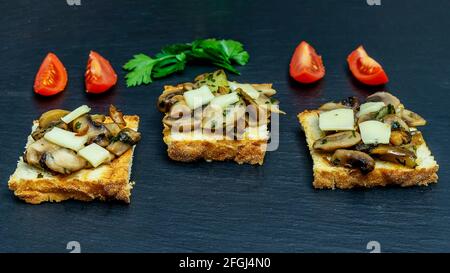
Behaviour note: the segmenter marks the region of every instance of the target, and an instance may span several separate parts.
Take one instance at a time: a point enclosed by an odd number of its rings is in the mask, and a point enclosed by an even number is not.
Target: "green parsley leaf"
[[[141,54],[134,55],[134,58],[127,62],[123,67],[126,70],[132,71],[125,76],[128,87],[137,86],[143,83],[148,84],[152,82],[151,73],[154,66],[158,60],[153,59],[146,55],[141,53]]]
[[[232,40],[201,39],[188,43],[179,43],[166,46],[153,58],[147,55],[141,53],[136,55],[122,67],[129,72],[126,76],[127,85],[128,87],[151,83],[153,79],[161,78],[185,69],[187,63],[194,61],[199,61],[212,64],[219,67],[236,74],[240,74],[233,65],[233,63],[241,65],[245,65],[249,59],[249,54],[244,50],[243,46],[240,42]]]

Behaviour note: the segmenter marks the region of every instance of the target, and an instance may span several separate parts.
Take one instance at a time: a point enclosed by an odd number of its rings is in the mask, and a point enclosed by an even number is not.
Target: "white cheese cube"
[[[60,119],[65,123],[68,124],[77,118],[89,112],[90,112],[91,108],[86,105],[82,105]]]
[[[322,131],[333,131],[350,130],[354,130],[354,113],[352,109],[337,109],[325,112],[319,114],[319,126]]]
[[[110,159],[110,152],[104,148],[95,143],[92,143],[79,151],[78,154],[79,155],[84,158],[95,168],[100,165],[106,161]]]
[[[388,124],[373,120],[369,120],[371,121],[366,121],[359,124],[360,131],[362,140],[364,144],[389,144],[390,137],[391,133],[391,128],[389,124]]]
[[[195,109],[209,103],[213,98],[214,100],[214,96],[207,85],[203,85],[203,86],[197,89],[191,90],[184,93],[183,95],[187,104],[189,108],[194,109]]]
[[[55,144],[65,148],[71,149],[75,151],[78,151],[85,147],[84,146],[88,139],[88,135],[80,136],[76,136],[76,133],[64,130],[60,128],[56,127],[53,128],[53,129],[48,132],[44,135],[44,139]]]
[[[243,84],[235,82],[228,82],[229,85],[231,90],[234,91],[239,88],[240,88],[249,96],[253,99],[255,99],[259,97],[260,93],[250,84]]]
[[[375,112],[379,111],[381,108],[385,106],[386,105],[382,102],[368,102],[361,105],[360,106],[360,110],[357,114],[358,117],[368,113]]]
[[[239,101],[239,97],[236,92],[234,92],[229,94],[218,96],[216,96],[210,103],[210,105],[218,106],[224,109],[228,106],[235,103]]]

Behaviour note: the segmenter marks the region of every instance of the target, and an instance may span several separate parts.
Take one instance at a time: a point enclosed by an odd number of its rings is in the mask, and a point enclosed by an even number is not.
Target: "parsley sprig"
[[[128,87],[137,86],[143,84],[149,84],[155,79],[162,78],[179,71],[184,70],[188,62],[197,61],[207,62],[236,74],[240,74],[232,64],[244,65],[249,61],[249,56],[248,52],[244,50],[243,46],[240,42],[232,40],[200,39],[202,40],[196,40],[190,43],[172,44],[163,48],[160,53],[156,54],[153,58],[147,55],[141,53],[136,55],[122,67],[129,72],[125,77]]]

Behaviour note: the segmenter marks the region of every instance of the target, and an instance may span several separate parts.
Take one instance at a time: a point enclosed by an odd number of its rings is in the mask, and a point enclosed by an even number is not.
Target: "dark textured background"
[[[67,241],[80,241],[83,252],[222,252],[226,251],[247,252],[257,251],[272,252],[366,252],[367,241],[378,240],[383,251],[450,251],[450,226],[449,143],[448,139],[450,76],[449,1],[382,0],[382,6],[368,6],[366,0],[220,1],[133,1],[82,0],[79,7],[69,7],[65,0],[41,1],[16,1],[0,2],[0,108],[4,112],[1,120],[0,187],[0,251],[23,252],[66,252]],[[137,52],[153,54],[166,44],[187,41],[206,37],[230,38],[242,41],[252,57],[249,64],[240,68],[242,76],[231,76],[233,80],[248,82],[273,82],[287,116],[281,118],[281,143],[278,151],[267,153],[264,167],[242,166],[232,163],[210,163],[180,164],[169,160],[161,136],[161,114],[155,109],[155,102],[164,84],[173,84],[190,80],[197,74],[213,70],[212,66],[195,66],[180,74],[156,82],[152,85],[129,89],[125,87],[121,65]],[[424,188],[335,191],[312,190],[312,163],[296,118],[297,113],[330,100],[356,95],[362,98],[375,90],[358,85],[347,72],[346,57],[358,44],[363,44],[371,55],[383,64],[391,80],[386,89],[396,94],[406,106],[423,115],[430,122],[423,132],[441,168],[439,184]],[[56,204],[28,205],[16,199],[7,187],[7,181],[23,148],[32,120],[42,112],[55,107],[72,109],[82,104],[89,104],[97,111],[105,111],[110,102],[116,104],[126,113],[140,114],[143,138],[136,151],[132,177],[136,182],[131,205],[98,202],[86,203],[72,201]],[[317,85],[305,88],[289,80],[287,69],[293,49],[303,39],[310,41],[323,57],[327,72],[326,78]],[[69,82],[66,92],[51,98],[41,98],[34,95],[32,89],[33,80],[40,63],[48,51],[56,52],[69,72]],[[118,87],[102,96],[88,96],[83,91],[83,75],[88,54],[92,48],[110,60],[119,75]]]

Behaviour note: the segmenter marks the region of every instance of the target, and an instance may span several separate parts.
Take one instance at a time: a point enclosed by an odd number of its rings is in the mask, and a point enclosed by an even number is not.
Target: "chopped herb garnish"
[[[43,178],[43,174],[42,173],[38,173],[37,176],[37,178]]]
[[[80,129],[81,125],[80,121],[79,123],[78,121],[75,125],[75,129],[77,130]]]

